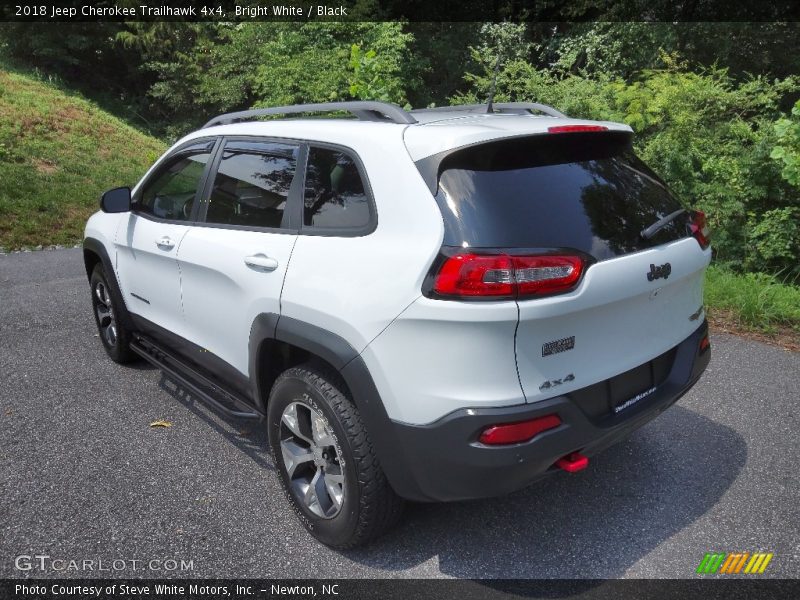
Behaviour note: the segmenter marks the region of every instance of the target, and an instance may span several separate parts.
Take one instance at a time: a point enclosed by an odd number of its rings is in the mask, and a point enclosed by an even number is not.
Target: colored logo
[[[773,557],[773,553],[706,553],[698,567],[696,572],[699,574],[762,574]]]

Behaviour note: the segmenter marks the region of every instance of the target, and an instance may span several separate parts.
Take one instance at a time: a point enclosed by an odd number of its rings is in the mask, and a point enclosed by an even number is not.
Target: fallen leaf
[[[158,427],[160,427],[167,428],[172,426],[172,423],[168,421],[162,420],[157,420],[152,422],[151,422],[149,426],[153,428]]]

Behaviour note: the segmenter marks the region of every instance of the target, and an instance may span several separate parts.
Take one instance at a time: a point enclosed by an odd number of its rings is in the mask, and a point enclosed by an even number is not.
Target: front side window
[[[190,151],[169,159],[154,177],[144,185],[140,198],[136,206],[137,212],[164,219],[183,221],[190,220],[198,188],[201,182],[205,167],[210,158],[210,145],[206,144],[205,151]]]
[[[270,142],[249,142],[234,141],[226,143],[210,195],[206,221],[214,224],[272,228],[281,228],[289,193],[296,169],[298,148],[292,145]]]
[[[306,176],[304,203],[304,226],[335,229],[356,229],[365,227],[370,222],[370,208],[364,185],[355,162],[350,156],[339,151],[312,147],[309,151]]]

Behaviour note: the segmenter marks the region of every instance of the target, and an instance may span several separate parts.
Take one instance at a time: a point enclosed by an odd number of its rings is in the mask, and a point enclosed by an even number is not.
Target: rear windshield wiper
[[[640,232],[640,236],[645,239],[650,239],[655,236],[658,232],[678,217],[688,212],[686,209],[679,209],[661,218]]]

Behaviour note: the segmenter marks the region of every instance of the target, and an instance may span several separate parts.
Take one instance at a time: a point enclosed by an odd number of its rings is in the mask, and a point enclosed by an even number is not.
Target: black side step
[[[226,414],[236,418],[259,419],[264,416],[253,409],[244,399],[219,385],[187,364],[165,350],[150,339],[137,335],[135,340],[130,343],[130,348],[139,355],[165,373],[200,399]],[[231,407],[231,405],[245,409],[241,411]]]

